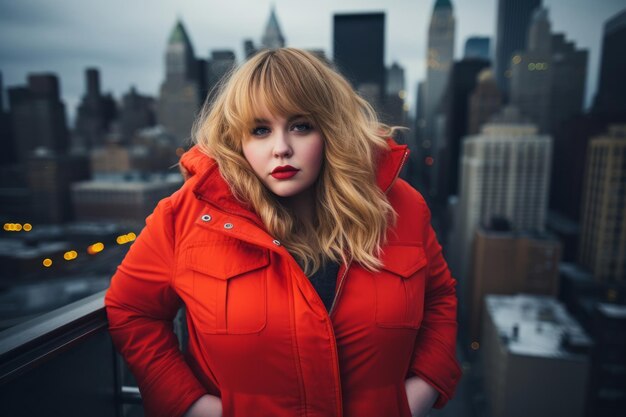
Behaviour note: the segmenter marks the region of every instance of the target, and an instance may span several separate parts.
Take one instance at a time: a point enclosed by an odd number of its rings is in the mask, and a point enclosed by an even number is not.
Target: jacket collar
[[[247,218],[260,226],[263,224],[259,216],[252,210],[250,206],[236,199],[226,182],[219,172],[218,166],[214,159],[202,152],[197,145],[187,151],[180,159],[181,170],[187,178],[194,176],[199,176],[197,182],[194,186],[193,191],[197,198],[209,203],[227,212]],[[390,138],[387,140],[389,149],[380,153],[378,158],[377,173],[377,184],[382,191],[387,193],[399,175],[409,153],[407,145],[399,145]]]

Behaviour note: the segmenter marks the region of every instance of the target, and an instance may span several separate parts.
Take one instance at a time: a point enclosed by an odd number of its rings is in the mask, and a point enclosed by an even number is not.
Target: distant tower
[[[515,51],[522,51],[526,49],[526,43],[529,23],[534,10],[541,5],[541,0],[498,0],[498,7],[497,16],[494,59],[496,79],[501,90],[508,98],[510,73],[509,73],[511,58]]]
[[[469,37],[465,43],[464,56],[465,59],[472,58],[478,58],[490,61],[489,49],[490,47],[490,37]]]
[[[165,56],[166,66],[166,77],[161,86],[157,110],[157,117],[158,123],[164,126],[168,131],[174,135],[179,145],[188,145],[190,136],[192,125],[202,100],[200,90],[197,71],[198,65],[194,55],[193,48],[182,22],[179,20],[172,31],[168,43]]]
[[[285,46],[285,38],[284,38],[279,25],[274,6],[272,6],[269,19],[265,28],[262,38],[261,42],[262,48],[266,48],[271,49],[281,48]]]
[[[594,111],[598,113],[603,113],[622,114],[626,113],[626,82],[624,82],[624,74],[626,74],[626,54],[624,54],[624,46],[626,43],[626,9],[615,15],[605,23],[602,45],[602,50],[601,65],[598,86],[598,91],[595,100],[594,107]]]
[[[579,262],[591,270],[596,280],[603,281],[619,281],[624,283],[626,275],[626,217],[624,213],[626,190],[626,125],[612,125],[607,135],[594,138],[590,141],[585,171],[582,220],[581,225],[581,241],[579,251]]]
[[[334,49],[333,54],[334,62],[343,75],[351,82],[354,88],[378,110],[382,108],[381,104],[385,89],[384,45],[385,41],[385,13],[359,13],[357,14],[335,14],[333,19],[333,41]]]
[[[65,106],[60,98],[59,78],[52,74],[30,74],[28,78],[28,86],[22,86],[9,88],[9,95],[10,111],[18,161],[24,164],[37,148],[42,148],[64,154],[69,148],[69,137],[66,120]]]
[[[488,121],[493,115],[499,112],[502,106],[502,96],[497,86],[492,69],[488,68],[481,71],[477,77],[477,85],[469,99],[468,130],[468,134],[472,135],[480,132],[482,125]]]
[[[217,85],[220,80],[236,66],[236,60],[235,53],[231,50],[213,50],[211,56],[212,57],[208,60],[207,67],[207,85],[209,93]]]
[[[80,144],[87,149],[100,146],[107,127],[107,122],[105,119],[105,108],[103,99],[100,88],[100,77],[98,69],[94,68],[89,68],[85,70],[86,87],[86,91],[78,108],[76,124],[76,133],[81,142]]]
[[[512,60],[510,91],[510,103],[518,108],[524,116],[530,118],[538,127],[540,132],[545,133],[550,131],[550,94],[552,87],[552,78],[553,72],[551,58],[552,50],[551,43],[552,39],[550,22],[548,18],[548,11],[544,8],[538,8],[533,15],[528,32],[528,40],[525,52],[517,51]]]
[[[442,144],[437,142],[436,127],[437,117],[448,80],[453,59],[455,28],[455,21],[452,3],[448,0],[436,0],[430,22],[428,34],[427,69],[426,87],[424,96],[425,100],[425,138],[431,142],[431,156],[436,156]]]

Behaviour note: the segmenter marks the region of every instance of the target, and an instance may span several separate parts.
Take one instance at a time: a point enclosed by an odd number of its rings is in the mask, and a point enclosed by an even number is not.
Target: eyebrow
[[[295,120],[306,116],[302,114],[296,114],[298,115],[294,115],[288,118],[287,123],[289,123]],[[262,118],[255,118],[254,121],[256,123],[264,123],[268,124],[270,123],[269,120]]]

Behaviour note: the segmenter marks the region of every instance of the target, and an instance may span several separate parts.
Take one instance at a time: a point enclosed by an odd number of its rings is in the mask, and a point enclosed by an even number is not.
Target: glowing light
[[[29,223],[25,223],[23,226],[23,230],[27,232],[31,231],[32,229],[32,225]]]
[[[3,228],[4,228],[5,231],[10,231],[10,225],[9,223],[5,223]]]
[[[407,112],[411,109],[410,108],[408,103],[404,103],[406,104],[403,104],[403,109],[406,113]]]
[[[536,68],[536,64],[534,63],[530,63],[528,64],[528,68],[530,71],[534,71]]]
[[[128,237],[129,241],[134,241],[136,238],[136,234],[132,232],[131,232],[126,235]]]
[[[475,341],[471,343],[471,346],[470,344],[472,350],[478,350],[480,348],[480,344],[477,342]]]
[[[87,248],[87,252],[91,255],[93,255],[100,252],[104,249],[104,244],[100,242],[98,242],[91,245]]]
[[[23,227],[21,224],[15,224],[15,231],[21,231]]]
[[[425,158],[425,164],[429,166],[432,166],[434,163],[434,158],[433,158],[429,156]]]
[[[64,253],[64,259],[68,261],[73,260],[77,258],[78,254],[76,251],[72,250],[73,251],[68,251]]]
[[[521,63],[522,60],[520,55],[515,55],[512,59],[513,64],[517,65],[517,64]]]
[[[45,258],[47,259],[44,259],[42,263],[44,267],[50,267],[52,264],[53,263],[51,259],[49,258]]]
[[[399,98],[404,99],[406,98],[406,94],[407,95],[405,90],[400,90],[398,94]]]

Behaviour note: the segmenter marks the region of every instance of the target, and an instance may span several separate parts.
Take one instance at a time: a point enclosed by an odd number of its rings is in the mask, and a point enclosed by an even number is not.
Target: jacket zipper
[[[350,267],[352,262],[349,262],[345,270],[340,279],[339,283],[333,302],[329,311],[329,317],[334,311],[334,309],[343,287],[344,279]],[[405,150],[401,161],[391,183],[384,192],[386,195],[395,183],[406,161],[408,154],[408,150]]]

